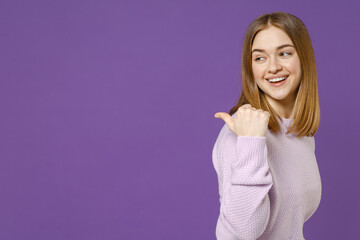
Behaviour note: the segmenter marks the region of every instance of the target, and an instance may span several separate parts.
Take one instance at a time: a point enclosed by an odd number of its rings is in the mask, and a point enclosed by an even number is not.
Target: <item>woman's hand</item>
[[[246,104],[238,108],[235,119],[227,113],[223,112],[218,112],[215,114],[215,118],[220,118],[225,121],[229,128],[238,136],[245,136],[264,137],[267,129],[270,116],[270,113],[261,109],[257,109],[253,107],[249,104]]]

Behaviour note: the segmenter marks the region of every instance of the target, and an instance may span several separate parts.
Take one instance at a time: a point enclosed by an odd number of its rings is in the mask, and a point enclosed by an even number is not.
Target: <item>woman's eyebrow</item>
[[[281,49],[285,47],[293,47],[294,49],[294,46],[290,44],[284,44],[276,48],[277,50]],[[256,51],[259,52],[266,52],[264,50],[260,49],[254,49],[253,48],[252,53]]]

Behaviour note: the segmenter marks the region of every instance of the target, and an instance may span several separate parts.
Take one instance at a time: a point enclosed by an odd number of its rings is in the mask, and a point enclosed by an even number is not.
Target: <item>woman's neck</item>
[[[294,118],[294,110],[293,112],[295,102],[295,98],[290,99],[278,100],[273,99],[267,96],[266,96],[268,101],[272,107],[280,117],[290,119],[290,118]]]

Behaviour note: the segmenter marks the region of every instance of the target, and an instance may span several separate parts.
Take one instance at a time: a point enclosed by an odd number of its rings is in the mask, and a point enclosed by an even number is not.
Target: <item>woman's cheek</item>
[[[264,74],[262,73],[264,72],[262,68],[260,67],[254,67],[253,69],[254,77],[259,80],[262,80]]]

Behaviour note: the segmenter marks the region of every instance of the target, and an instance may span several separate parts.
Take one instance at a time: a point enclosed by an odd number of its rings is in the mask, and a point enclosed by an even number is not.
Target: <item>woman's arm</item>
[[[267,161],[266,137],[237,136],[225,125],[222,133],[220,134],[214,147],[213,160],[222,183],[222,193],[220,207],[220,222],[234,235],[240,239],[256,239],[263,233],[268,223],[270,215],[270,202],[268,193],[273,184],[272,178]]]

